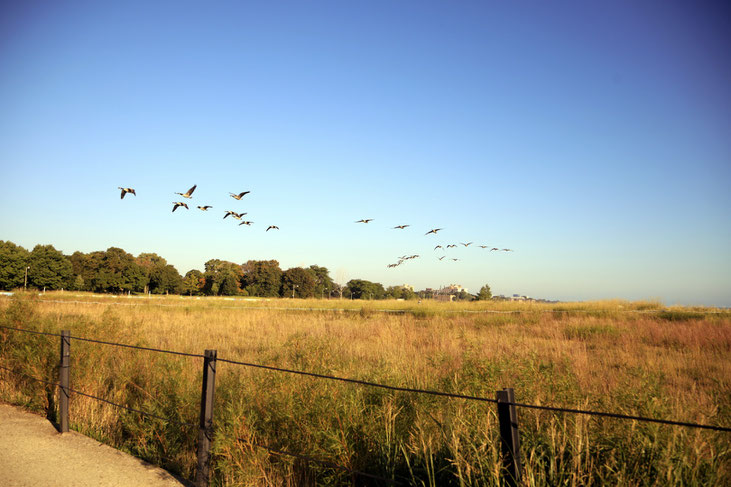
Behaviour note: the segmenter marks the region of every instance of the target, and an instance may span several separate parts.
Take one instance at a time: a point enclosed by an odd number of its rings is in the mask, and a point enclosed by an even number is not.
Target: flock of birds
[[[387,268],[395,268],[409,260],[416,259],[421,256],[417,254],[411,255],[403,255],[398,258],[397,262],[389,264],[387,264]],[[492,247],[488,245],[477,245],[477,247],[491,251],[513,252],[513,250],[509,248],[504,248]],[[434,250],[441,249],[445,252],[448,249],[457,247],[457,244],[447,244],[446,246],[439,244],[434,247]],[[426,236],[431,234],[435,235],[444,228],[432,228],[424,234]],[[403,230],[410,226],[409,224],[403,224],[392,227],[392,229]],[[359,223],[368,224],[375,219],[369,218],[355,221],[355,223]],[[458,243],[467,248],[475,242],[460,242]],[[440,261],[444,260],[447,257],[446,254],[436,258]],[[451,258],[449,259],[456,262],[460,260],[459,258]]]
[[[255,222],[242,219],[247,213],[245,212],[239,213],[232,210],[227,210],[224,215],[223,220],[230,216],[240,221],[239,226],[243,225],[250,226]],[[128,194],[132,194],[136,197],[136,191],[132,188],[119,187],[121,194],[120,198],[123,199]],[[193,185],[186,193],[174,192],[186,199],[191,199],[197,185]],[[178,201],[173,203],[172,212],[175,212],[180,206],[188,210],[189,208],[186,202]],[[230,196],[235,199],[240,201],[244,196],[250,193],[250,191],[245,191],[238,193],[229,193]],[[213,207],[209,205],[197,206],[197,208],[202,211],[207,211]],[[278,225],[269,225],[266,230],[267,233],[270,230],[279,230]]]
[[[250,226],[255,222],[242,219],[248,213],[244,212],[240,213],[232,210],[226,210],[223,220],[230,216],[235,219],[240,221],[239,226],[245,225]],[[407,261],[419,258],[418,254],[411,255],[403,255],[399,257],[396,263],[388,264],[387,268],[395,268]],[[491,251],[513,252],[513,249],[505,248],[492,247],[488,245],[475,245],[477,247]],[[193,185],[188,191],[184,193],[177,192],[173,193],[181,196],[186,199],[191,199],[197,185]],[[438,248],[445,252],[449,249],[459,247],[456,243],[443,245],[439,244],[434,247],[435,252]],[[135,189],[120,187],[122,200],[128,194],[136,195]],[[243,191],[239,193],[228,193],[232,198],[239,201],[251,191]],[[173,202],[172,212],[175,212],[178,208],[182,207],[188,210],[188,204],[182,201]],[[427,236],[431,234],[435,235],[444,228],[432,228],[423,235]],[[373,221],[373,217],[355,221],[355,223],[367,224]],[[403,224],[392,227],[395,230],[403,230],[412,225],[407,224]],[[209,205],[197,206],[200,211],[207,211],[213,207]],[[269,225],[266,229],[266,233],[270,230],[279,230],[278,225]],[[458,243],[466,248],[475,242],[460,242]],[[448,256],[445,254],[437,258],[440,262]],[[449,259],[455,262],[461,260],[453,257]]]

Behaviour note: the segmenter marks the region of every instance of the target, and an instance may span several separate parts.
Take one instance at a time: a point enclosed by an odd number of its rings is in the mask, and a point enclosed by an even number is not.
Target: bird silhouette
[[[132,188],[125,188],[119,187],[119,188],[121,191],[121,199],[123,199],[127,193],[130,193],[136,196],[136,193],[134,189]]]
[[[441,228],[436,228],[429,231],[424,235],[427,235],[432,233],[436,234],[439,231],[443,229]]]
[[[250,226],[250,225],[255,222],[251,221],[242,221],[239,225],[239,226],[244,225]]]
[[[245,191],[238,194],[233,193],[229,193],[231,197],[237,200],[241,200],[243,196],[250,193],[250,191]]]
[[[224,219],[229,216],[231,216],[236,219],[241,220],[242,216],[246,215],[247,214],[246,212],[242,213],[237,213],[233,211],[229,210],[227,210],[225,216],[222,218]]]
[[[456,246],[456,244],[448,244],[446,248],[455,248]]]
[[[489,250],[491,251],[498,251],[501,249],[499,249],[495,247],[494,247]]]
[[[444,259],[446,256],[441,256],[443,257],[439,257],[438,260],[440,260],[440,261]]]
[[[501,251],[510,252],[514,251],[512,249],[504,248],[505,249],[501,249]]]
[[[467,247],[473,243],[474,242],[463,243],[459,242],[464,246]]]
[[[479,247],[485,249],[489,247],[486,245],[479,245]]]
[[[373,221],[373,219],[362,219],[355,222],[356,223],[370,223],[368,222]]]
[[[442,248],[443,249],[442,245],[438,245],[434,247],[434,251],[435,250],[439,248]]]
[[[195,190],[197,186],[198,185],[195,185],[189,189],[186,193],[180,193],[176,192],[175,194],[177,194],[182,196],[185,198],[191,198],[192,196],[192,194]]]
[[[186,203],[182,202],[173,202],[174,206],[172,210],[172,212],[175,212],[178,207],[186,207],[184,208],[189,209]]]
[[[266,233],[267,232],[272,229],[280,230],[279,229],[279,227],[275,225],[271,225],[266,229]]]
[[[404,225],[399,225],[392,228],[395,229],[406,229],[404,228],[411,226],[407,224]]]
[[[213,207],[209,205],[205,205],[207,206],[197,206],[197,208],[203,211],[207,211],[209,209]]]

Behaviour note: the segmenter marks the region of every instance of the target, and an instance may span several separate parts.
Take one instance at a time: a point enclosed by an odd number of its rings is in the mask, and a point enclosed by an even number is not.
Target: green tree
[[[167,261],[165,259],[154,253],[140,253],[135,260],[138,265],[144,270],[145,275],[148,280],[148,284],[144,290],[144,292],[151,292],[157,294],[163,293],[167,290],[159,288],[159,280],[164,273],[163,268],[167,265]],[[154,284],[153,283],[151,278],[154,272],[158,278]]]
[[[485,284],[480,290],[476,297],[477,300],[490,300],[492,297],[491,289],[490,289],[489,285]]]
[[[416,294],[411,288],[403,286],[389,286],[386,290],[385,297],[395,299],[403,299],[408,300],[417,298]]]
[[[285,270],[282,276],[281,297],[290,297],[307,298],[313,296],[316,283],[312,271],[298,267]]]
[[[100,261],[95,260],[100,256],[96,252],[91,254],[89,266],[98,266],[91,280],[91,290],[95,292],[143,292],[148,282],[144,269],[138,264],[133,256],[120,248],[111,247],[103,253]]]
[[[464,301],[470,301],[474,299],[474,296],[464,290],[460,290],[458,294],[457,292],[456,298],[457,300]]]
[[[203,290],[205,286],[205,278],[202,272],[198,270],[194,269],[187,272],[183,280],[183,293],[190,295],[198,295],[203,294]]]
[[[180,294],[183,290],[183,279],[173,265],[166,264],[168,265],[155,264],[149,274],[149,289],[151,293],[160,294],[167,293]]]
[[[72,281],[73,269],[68,257],[61,252],[57,250],[51,245],[36,245],[30,254],[28,262],[30,268],[28,272],[28,284],[40,289],[44,289],[54,290],[64,288],[68,288]]]
[[[240,265],[227,261],[216,259],[211,259],[205,263],[205,269],[204,274],[205,280],[204,293],[208,295],[234,295],[239,294],[239,290],[238,286],[243,273]],[[224,288],[224,281],[226,284]]]
[[[30,253],[24,248],[9,241],[4,241],[0,240],[0,289],[8,290],[24,286],[25,275],[25,271],[28,264]]]
[[[311,265],[307,270],[312,273],[315,280],[315,287],[313,291],[315,297],[322,297],[329,296],[329,294],[335,287],[334,282],[329,275],[328,268],[315,265]]]
[[[278,261],[274,260],[265,261],[261,260],[250,260],[241,266],[243,274],[241,280],[241,284],[248,295],[255,296],[269,297],[278,296],[281,288],[283,272],[279,265]]]
[[[386,292],[382,284],[360,279],[353,279],[348,282],[347,285],[348,292],[353,299],[384,299]]]
[[[94,278],[101,268],[105,256],[105,252],[101,251],[97,251],[86,254],[76,250],[69,258],[72,265],[74,277],[74,287],[76,290],[91,291]],[[78,284],[83,287],[78,288]]]

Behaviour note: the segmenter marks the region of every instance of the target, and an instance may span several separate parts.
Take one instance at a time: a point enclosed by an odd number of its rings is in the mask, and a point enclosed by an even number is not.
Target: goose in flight
[[[244,191],[238,194],[233,193],[229,193],[231,197],[237,200],[241,200],[243,196],[250,193],[250,191]]]
[[[439,248],[442,248],[443,249],[442,245],[438,245],[434,247],[434,251],[435,250]]]
[[[209,209],[213,207],[209,205],[205,205],[207,206],[197,206],[197,208],[203,211],[207,211]]]
[[[198,185],[195,185],[189,189],[186,193],[180,193],[176,192],[175,194],[177,194],[182,196],[185,198],[191,198],[193,193],[197,186]]]
[[[272,229],[280,230],[279,229],[279,227],[275,225],[271,225],[266,229],[266,233],[267,232]]]
[[[407,224],[404,225],[399,225],[392,228],[395,229],[406,229],[404,228],[411,226]]]
[[[489,247],[486,245],[479,245],[479,247],[485,249]]]
[[[242,221],[239,225],[239,226],[244,225],[250,226],[250,225],[255,222],[251,221]]]
[[[432,229],[425,234],[426,235],[433,233],[435,234],[439,231],[443,229],[441,228],[434,228],[436,229]]]
[[[473,243],[474,242],[463,243],[459,242],[464,246],[467,247]]]
[[[489,250],[491,251],[498,251],[501,249],[499,249],[495,247],[494,247]]]
[[[130,193],[136,196],[136,193],[134,189],[132,188],[125,188],[119,187],[119,188],[121,191],[121,199],[123,199],[127,193]]]
[[[246,212],[242,213],[237,213],[233,211],[229,210],[227,210],[225,216],[222,218],[224,219],[229,216],[231,216],[236,219],[241,220],[241,217],[247,214]]]
[[[442,256],[437,259],[440,260],[440,261],[444,259],[446,256]]]
[[[502,249],[501,250],[501,251],[510,252],[514,251],[512,249],[504,248]]]
[[[182,202],[173,202],[174,206],[172,210],[172,212],[176,211],[177,208],[183,206],[181,207],[186,207],[184,208],[189,209],[186,203]]]
[[[368,222],[373,221],[372,217],[371,219],[362,219],[355,222],[356,223],[370,223]]]
[[[456,244],[448,244],[446,248],[455,248],[456,246]]]

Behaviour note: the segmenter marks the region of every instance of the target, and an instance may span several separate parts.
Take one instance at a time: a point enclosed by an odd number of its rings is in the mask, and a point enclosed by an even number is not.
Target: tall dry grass
[[[497,389],[513,387],[520,402],[598,410],[729,426],[731,416],[731,314],[722,310],[666,308],[655,302],[632,303],[617,301],[554,304],[508,303],[363,302],[316,300],[133,299],[51,294],[0,300],[3,325],[57,332],[66,328],[75,336],[202,354],[204,349],[218,349],[218,357],[395,385],[493,398]],[[417,485],[497,485],[499,481],[499,446],[493,405],[389,391],[219,363],[216,394],[215,485],[379,485],[377,481],[350,476],[347,472],[270,453],[252,443],[323,459],[349,468]],[[730,434],[628,421],[519,409],[526,485],[718,485],[731,482]],[[73,340],[72,345],[72,388],[183,423],[196,423],[199,405],[201,360],[132,350]],[[189,477],[194,474],[195,429],[135,414],[80,396],[72,396],[71,427]],[[57,340],[0,330],[0,365],[53,381],[58,357]],[[42,412],[55,410],[52,389],[1,371],[0,399]]]

